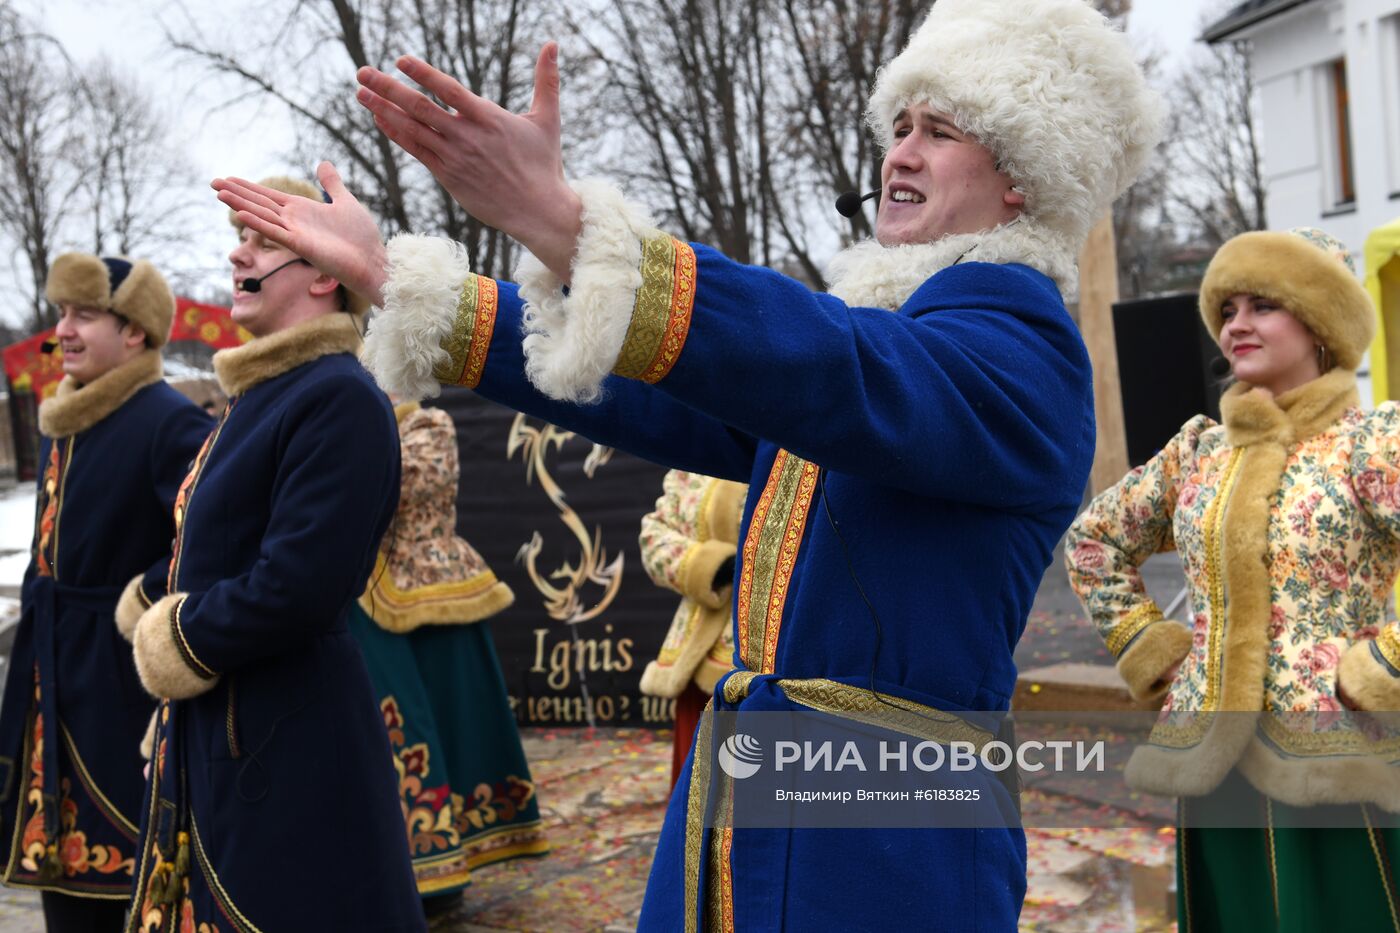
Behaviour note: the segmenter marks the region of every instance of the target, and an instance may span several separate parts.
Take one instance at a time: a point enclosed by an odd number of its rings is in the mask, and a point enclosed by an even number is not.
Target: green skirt
[[[1225,815],[1237,822],[1258,822],[1259,828],[1187,828],[1192,823],[1227,822],[1218,815],[1226,796],[1220,792],[1201,798],[1183,798],[1177,850],[1178,929],[1184,933],[1312,933],[1323,930],[1400,933],[1400,903],[1393,857],[1400,852],[1400,830],[1377,826],[1376,808],[1350,805],[1341,817],[1356,828],[1302,828],[1288,824],[1299,822],[1299,809],[1264,797],[1234,771],[1226,778],[1230,811]],[[1240,801],[1259,809],[1256,814],[1240,814]]]
[[[425,896],[450,893],[467,886],[473,869],[514,858],[541,855],[548,851],[532,781],[487,622],[424,626],[403,636],[382,630],[357,604],[351,608],[350,627],[362,648],[389,735],[418,890]]]

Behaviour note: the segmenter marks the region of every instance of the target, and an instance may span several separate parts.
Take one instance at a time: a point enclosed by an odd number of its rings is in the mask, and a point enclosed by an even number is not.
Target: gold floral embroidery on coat
[[[614,370],[617,375],[654,384],[664,378],[678,361],[686,341],[691,322],[696,286],[696,259],[694,251],[688,244],[666,235],[659,235],[643,240],[640,268],[642,283],[638,290],[629,327]]]

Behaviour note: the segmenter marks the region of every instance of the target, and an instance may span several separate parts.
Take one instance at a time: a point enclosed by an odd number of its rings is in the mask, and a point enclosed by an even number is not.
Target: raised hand
[[[327,161],[317,166],[317,179],[330,197],[330,203],[289,195],[237,177],[215,179],[211,185],[218,193],[219,200],[238,213],[240,222],[260,235],[287,248],[352,291],[369,298],[376,305],[382,304],[382,290],[387,277],[386,255],[377,224],[367,209],[345,188],[335,167]]]
[[[581,224],[581,202],[565,181],[560,144],[559,81],[556,43],[546,43],[537,60],[533,101],[527,114],[513,114],[473,93],[456,80],[417,58],[406,56],[397,60],[398,70],[443,101],[447,108],[393,77],[369,67],[359,69],[358,101],[373,113],[377,125],[390,139],[421,162],[469,214],[519,241],[565,282],[569,280],[569,268]]]

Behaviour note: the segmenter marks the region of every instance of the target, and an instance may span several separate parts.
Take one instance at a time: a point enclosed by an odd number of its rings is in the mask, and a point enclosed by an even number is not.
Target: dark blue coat
[[[141,388],[115,410],[86,429],[61,438],[41,438],[34,549],[22,589],[22,614],[8,668],[0,726],[0,837],[7,841],[4,882],[90,896],[130,898],[143,784],[138,746],[155,704],[139,683],[129,647],[113,625],[114,610],[125,585],[139,574],[151,599],[163,594],[173,529],[172,508],[179,484],[212,423],[208,415],[162,381]],[[44,866],[49,842],[55,845],[59,865]]]
[[[236,394],[199,459],[181,500],[183,518],[171,568],[171,595],[182,594],[175,628],[187,663],[209,677],[206,693],[162,704],[151,784],[143,819],[137,894],[128,930],[166,929],[187,919],[226,930],[420,931],[425,925],[411,870],[390,749],[361,654],[347,627],[347,610],[370,575],[376,548],[398,504],[399,462],[396,422],[387,401],[350,353],[332,353],[295,366]],[[170,879],[182,877],[180,897],[169,897]],[[144,656],[144,617],[137,635],[137,654]]]
[[[766,269],[742,266],[703,246],[648,244],[642,250],[663,260],[644,264],[628,344],[641,314],[660,308],[665,340],[620,357],[646,380],[608,377],[598,404],[575,405],[549,400],[526,382],[520,336],[522,303],[514,284],[469,280],[458,307],[439,309],[456,322],[438,378],[471,385],[488,398],[657,463],[748,483],[735,580],[736,662],[743,687],[726,698],[727,677],[716,690],[717,706],[742,709],[803,710],[777,680],[812,679],[951,711],[1007,710],[1017,677],[1012,654],[1057,541],[1075,515],[1092,461],[1095,435],[1089,358],[1054,281],[1027,266],[965,263],[928,278],[897,312],[851,306]],[[848,831],[738,829],[728,849],[728,873],[712,884],[710,835],[687,841],[692,767],[689,763],[672,797],[641,915],[641,930],[694,930],[710,889],[722,890],[736,930],[903,929],[939,916],[960,930],[1013,930],[1025,890],[1025,841],[1020,829]],[[877,652],[876,624],[861,589],[883,624]]]

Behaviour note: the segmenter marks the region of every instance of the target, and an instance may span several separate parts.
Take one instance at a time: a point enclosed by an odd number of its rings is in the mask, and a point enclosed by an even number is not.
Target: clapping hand
[[[520,242],[564,281],[569,281],[569,269],[581,225],[581,202],[565,180],[560,142],[558,48],[553,42],[545,44],[536,63],[534,95],[529,112],[515,115],[470,91],[455,79],[419,59],[406,55],[395,63],[402,73],[437,97],[438,102],[377,69],[364,67],[356,74],[361,86],[356,99],[373,113],[377,126],[394,142],[420,161],[469,214]]]

